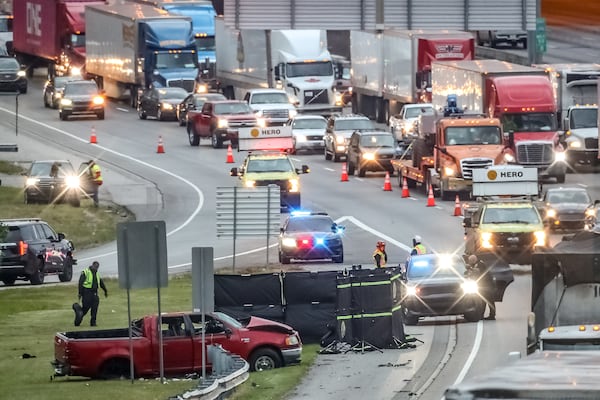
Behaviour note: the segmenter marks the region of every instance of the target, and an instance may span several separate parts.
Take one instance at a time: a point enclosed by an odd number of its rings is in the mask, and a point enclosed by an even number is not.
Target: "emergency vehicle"
[[[463,224],[465,231],[465,251],[467,255],[474,254],[483,259],[501,259],[509,263],[530,264],[532,252],[537,248],[545,248],[548,244],[548,234],[536,201],[539,191],[537,169],[506,165],[474,170],[473,175],[473,195],[477,198],[476,202],[466,203]]]
[[[301,207],[300,175],[310,172],[309,166],[303,164],[301,168],[296,168],[288,154],[293,150],[293,139],[291,126],[275,126],[271,127],[264,127],[240,128],[238,151],[249,151],[241,167],[231,168],[230,175],[239,177],[241,186],[248,188],[260,186],[277,185],[280,190],[280,202],[282,210],[292,211]]]

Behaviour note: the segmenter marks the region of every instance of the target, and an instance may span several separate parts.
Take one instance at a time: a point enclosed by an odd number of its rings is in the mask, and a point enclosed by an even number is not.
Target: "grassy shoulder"
[[[132,384],[129,380],[113,381],[92,380],[80,377],[63,377],[52,379],[53,341],[54,334],[58,331],[87,330],[88,315],[81,327],[74,327],[71,305],[77,298],[77,286],[70,284],[53,285],[45,285],[23,289],[15,288],[0,291],[0,335],[3,339],[0,343],[0,386],[5,388],[2,398],[8,399],[26,399],[65,400],[74,399],[103,400],[107,398],[150,399],[163,400],[194,388],[197,382],[193,380],[167,380],[163,385],[156,379],[137,380]],[[297,385],[317,356],[318,345],[308,345],[304,347],[302,364],[261,373],[251,373],[249,380],[239,387],[235,399],[280,399]],[[106,280],[110,297],[101,299],[97,322],[102,330],[127,326],[127,291],[119,288],[118,280]],[[161,289],[161,310],[165,312],[191,309],[192,280],[190,274],[170,277],[168,286]],[[131,291],[131,314],[133,318],[157,312],[157,294],[155,289]],[[24,353],[33,356],[23,358]]]

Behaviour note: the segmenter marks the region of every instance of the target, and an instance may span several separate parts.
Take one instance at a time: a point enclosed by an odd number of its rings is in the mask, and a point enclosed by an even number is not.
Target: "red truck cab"
[[[258,118],[250,107],[247,102],[235,100],[224,100],[222,101],[209,101],[205,102],[201,110],[189,110],[188,115],[187,129],[189,140],[191,146],[198,146],[201,139],[211,139],[212,148],[222,148],[223,142],[228,141],[234,146],[238,144],[238,128],[243,127],[264,126],[264,120]]]
[[[202,371],[202,354],[205,346],[217,344],[248,361],[251,370],[259,371],[301,362],[302,344],[298,333],[291,327],[277,322],[255,317],[240,321],[220,312],[206,314],[203,325],[201,313],[179,313],[162,314],[161,328],[164,374],[168,376],[178,376]],[[55,335],[54,342],[55,351],[54,370],[56,376],[83,376],[95,378],[111,378],[128,377],[130,373],[129,328],[102,330],[59,332]],[[136,377],[151,377],[160,375],[160,341],[158,329],[159,323],[157,315],[148,315],[131,323],[134,370]],[[205,337],[205,345],[202,344],[202,333]],[[210,362],[207,358],[207,366],[210,370]]]

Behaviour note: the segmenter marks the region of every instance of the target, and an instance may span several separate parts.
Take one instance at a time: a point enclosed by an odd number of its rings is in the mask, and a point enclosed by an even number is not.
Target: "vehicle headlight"
[[[492,240],[493,235],[489,232],[482,232],[481,237],[481,242],[482,240],[481,246],[484,248],[491,248],[493,247]]]
[[[345,138],[342,136],[336,136],[336,143],[340,145],[346,144],[345,143]]]
[[[307,139],[305,135],[295,135],[296,141],[299,142],[306,142],[307,140]]]
[[[546,211],[546,217],[551,218],[555,218],[557,214],[555,209],[549,209],[547,210]]]
[[[580,140],[573,140],[568,142],[568,147],[571,148],[581,148],[582,146],[582,144]]]
[[[444,175],[447,176],[452,177],[450,176],[455,176],[456,172],[453,167],[444,167]]]
[[[565,152],[561,151],[555,153],[555,161],[559,162],[567,160],[566,159],[566,157]]]
[[[250,188],[255,187],[255,183],[257,183],[253,180],[247,180],[244,182],[244,186]]]
[[[509,153],[505,153],[504,155],[504,159],[507,163],[511,163],[515,161],[515,157],[511,154]]]
[[[289,112],[289,118],[294,118],[298,114],[297,110],[293,109],[290,109]]]
[[[535,234],[534,235],[536,239],[535,247],[536,246],[545,246],[546,244],[546,233],[543,231],[537,231],[533,233]]]
[[[297,345],[300,343],[298,337],[295,335],[289,335],[286,339],[286,345],[291,346]]]
[[[461,285],[462,289],[465,294],[478,294],[479,290],[478,289],[478,285],[476,281],[470,279],[466,279]]]
[[[267,126],[267,123],[265,119],[263,118],[257,118],[257,126],[263,128]]]
[[[80,185],[80,181],[78,176],[68,176],[65,178],[65,182],[67,187],[72,189],[75,188],[79,188]]]
[[[196,89],[196,93],[207,93],[208,91],[208,85],[206,84],[199,84]]]
[[[291,179],[287,182],[289,182],[289,191],[292,192],[299,192],[299,180],[297,179]]]
[[[161,108],[165,110],[171,110],[173,109],[173,105],[169,103],[161,103]]]
[[[97,105],[100,105],[104,103],[104,98],[100,96],[97,96],[93,98],[93,103]]]
[[[417,297],[419,293],[419,289],[415,286],[406,286],[406,292],[407,296],[413,297]]]
[[[335,101],[336,105],[338,105],[342,103],[342,94],[336,91],[335,94]]]
[[[263,110],[259,110],[255,112],[255,115],[259,117],[263,117],[264,113],[263,114]]]
[[[37,185],[38,182],[39,184],[39,178],[27,178],[26,182],[26,186],[33,186]]]
[[[373,153],[364,153],[362,157],[366,160],[371,161],[375,160],[375,154]]]
[[[62,98],[62,92],[55,92],[54,94],[54,98],[55,97],[58,99]]]
[[[592,208],[593,209],[587,209],[585,212],[585,216],[588,217],[595,217],[596,215],[596,209]]]
[[[18,77],[24,77],[26,76],[26,72],[24,71],[18,71],[17,74]]]
[[[71,70],[71,75],[73,76],[77,76],[81,75],[81,71],[80,68],[76,67],[72,67]]]
[[[217,127],[220,128],[227,128],[228,126],[228,121],[227,119],[223,119],[219,118],[217,122]]]
[[[293,238],[283,238],[282,241],[282,246],[287,247],[296,247],[296,240]]]
[[[72,100],[66,98],[62,98],[60,102],[62,106],[68,106],[72,105]]]

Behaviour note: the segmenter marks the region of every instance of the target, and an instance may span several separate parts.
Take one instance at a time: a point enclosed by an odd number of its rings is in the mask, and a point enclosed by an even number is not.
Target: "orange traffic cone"
[[[407,198],[410,196],[406,177],[403,177],[402,192],[401,197],[403,198]]]
[[[426,207],[431,207],[435,206],[435,202],[432,185],[429,185],[428,198]]]
[[[158,146],[157,149],[157,153],[161,154],[164,153],[165,153],[164,146],[162,138],[162,136],[159,136]]]
[[[457,193],[455,200],[455,206],[453,216],[462,216],[462,211],[459,199],[459,195]]]
[[[233,154],[231,144],[229,144],[228,147],[227,152],[227,156],[226,163],[234,163]]]
[[[389,172],[387,170],[386,172],[385,179],[383,189],[383,191],[392,191],[392,189]]]
[[[95,128],[93,125],[92,127],[90,139],[90,143],[93,144],[97,144],[97,138]]]
[[[346,182],[350,179],[348,179],[348,176],[346,164],[347,163],[343,163],[342,165],[341,182]]]

